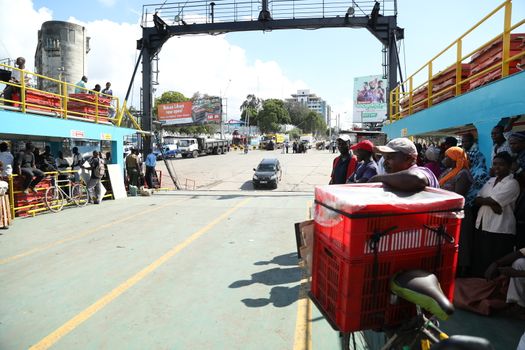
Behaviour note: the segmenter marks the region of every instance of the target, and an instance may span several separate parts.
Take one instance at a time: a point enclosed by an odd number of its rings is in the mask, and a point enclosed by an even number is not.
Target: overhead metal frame
[[[142,56],[143,96],[142,105],[143,117],[141,126],[144,131],[152,131],[152,60],[160,51],[165,42],[171,37],[200,34],[222,34],[232,32],[261,31],[267,31],[287,29],[352,28],[365,28],[387,48],[388,66],[388,93],[398,85],[397,76],[398,59],[396,41],[403,38],[403,29],[398,27],[396,10],[393,15],[380,15],[380,2],[375,2],[370,15],[356,16],[350,10],[334,17],[273,19],[268,7],[268,0],[262,0],[260,13],[257,20],[243,21],[215,22],[213,18],[211,22],[189,24],[177,15],[175,19],[176,25],[169,25],[159,16],[157,12],[153,14],[153,26],[143,26],[143,36],[137,43],[137,49],[141,50]],[[143,146],[145,154],[149,153],[151,146],[151,142],[146,142]],[[216,6],[215,2],[210,4],[212,8]],[[352,0],[352,5],[357,4]],[[393,7],[396,8],[396,0]]]

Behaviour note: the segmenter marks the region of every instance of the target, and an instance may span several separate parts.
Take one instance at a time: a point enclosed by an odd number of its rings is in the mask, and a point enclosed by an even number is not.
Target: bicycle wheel
[[[57,212],[61,211],[65,203],[64,195],[63,194],[57,187],[53,186],[47,189],[45,193],[45,202],[46,206],[49,210],[53,212]]]
[[[71,197],[73,201],[77,206],[82,207],[86,205],[89,201],[89,200],[88,192],[86,186],[79,184],[75,184],[72,188],[71,193]]]

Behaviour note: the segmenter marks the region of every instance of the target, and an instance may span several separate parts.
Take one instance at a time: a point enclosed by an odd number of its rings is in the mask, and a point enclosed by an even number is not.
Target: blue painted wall
[[[123,170],[123,142],[124,136],[133,134],[137,131],[132,129],[65,119],[43,116],[34,114],[0,110],[0,134],[8,134],[28,136],[35,135],[35,139],[39,139],[36,136],[94,140],[102,141],[111,136],[112,162],[119,165]],[[82,137],[71,137],[75,134],[82,134]],[[52,144],[52,148],[57,146]]]
[[[525,72],[520,72],[494,82],[419,112],[383,127],[383,131],[390,139],[402,136],[402,130],[406,128],[407,136],[413,136],[440,130],[472,124],[477,128],[480,151],[484,154],[489,164],[491,159],[492,141],[490,135],[491,130],[502,118],[525,114]]]

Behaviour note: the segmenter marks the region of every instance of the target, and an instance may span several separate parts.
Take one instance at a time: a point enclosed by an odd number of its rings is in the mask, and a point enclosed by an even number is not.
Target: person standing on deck
[[[331,176],[330,185],[335,184],[345,184],[348,178],[355,172],[357,165],[357,158],[350,150],[350,136],[345,134],[338,136],[337,141],[338,147],[341,154],[333,160],[333,164]]]
[[[82,76],[81,80],[77,83],[76,82],[75,90],[75,94],[82,93],[86,93],[86,85],[84,84],[88,82],[88,78],[86,76]]]
[[[420,167],[416,164],[418,153],[415,144],[407,138],[396,138],[387,143],[385,146],[376,146],[375,151],[382,154],[384,161],[384,167],[386,174],[377,175],[371,178],[368,182],[381,182],[386,186],[390,187],[397,190],[414,192],[421,191],[427,186],[437,188],[439,188],[439,183],[433,172],[429,169],[424,167]]]

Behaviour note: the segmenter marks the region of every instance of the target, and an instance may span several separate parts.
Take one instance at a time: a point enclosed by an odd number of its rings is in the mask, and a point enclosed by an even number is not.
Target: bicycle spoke
[[[88,202],[89,201],[88,192],[86,187],[80,184],[75,184],[72,188],[71,194],[71,198],[76,205],[80,207],[85,206]]]
[[[45,193],[45,202],[46,206],[49,210],[53,212],[57,212],[61,211],[64,205],[64,197],[62,191],[58,188],[54,186],[48,188]]]

